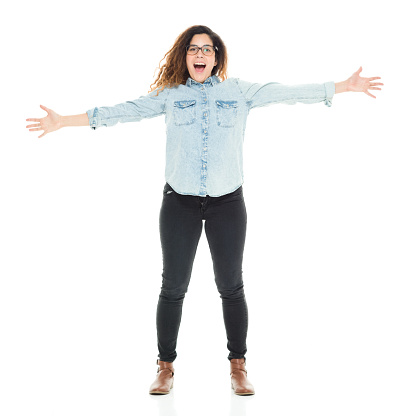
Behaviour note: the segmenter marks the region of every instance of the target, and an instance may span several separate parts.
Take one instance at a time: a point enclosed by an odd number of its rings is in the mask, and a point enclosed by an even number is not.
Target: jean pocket
[[[236,101],[230,101],[216,100],[217,122],[218,126],[223,127],[234,127],[237,118],[237,114],[238,102]]]
[[[196,116],[196,100],[182,100],[180,101],[174,101],[174,108],[173,112],[175,125],[179,126],[182,125],[188,125],[194,123]]]
[[[163,195],[169,195],[173,193],[174,192],[171,186],[167,183],[166,183],[163,190]]]
[[[243,195],[243,190],[242,185],[234,191],[232,193],[233,196]]]

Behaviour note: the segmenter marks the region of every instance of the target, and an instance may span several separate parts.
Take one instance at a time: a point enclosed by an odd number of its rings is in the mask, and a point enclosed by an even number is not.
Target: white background
[[[1,67],[0,218],[0,382],[2,415],[234,415],[412,415],[414,410],[413,265],[414,234],[412,92],[412,20],[405,2],[350,1],[342,5],[331,1],[251,2],[150,2],[143,5],[136,1],[60,3],[45,0],[1,6],[2,63]],[[382,91],[371,91],[377,98],[351,92],[334,95],[332,108],[319,104],[276,105],[254,110],[249,114],[244,147],[244,190],[248,222],[243,271],[249,314],[247,365],[248,377],[256,389],[256,396],[236,397],[230,387],[228,352],[220,298],[214,282],[212,263],[204,230],[197,252],[178,339],[174,389],[169,396],[149,396],[148,389],[155,377],[157,353],[155,317],[162,276],[162,257],[158,225],[164,183],[165,127],[163,117],[94,130],[87,127],[69,127],[37,139],[41,132],[28,132],[26,118],[46,116],[39,103],[63,115],[80,114],[96,106],[110,106],[147,94],[157,65],[181,32],[193,24],[207,25],[222,37],[229,51],[229,76],[254,82],[315,83],[344,81],[362,66],[361,77],[381,76]]]

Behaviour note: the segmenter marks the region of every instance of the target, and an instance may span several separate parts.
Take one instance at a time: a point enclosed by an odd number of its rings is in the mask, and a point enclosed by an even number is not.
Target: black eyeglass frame
[[[200,49],[202,53],[206,56],[211,56],[214,54],[210,55],[206,55],[203,51],[202,48],[204,48],[206,46],[211,47],[213,48],[213,52],[218,51],[218,47],[216,46],[206,44],[201,47],[197,46],[199,45],[189,44],[191,45],[186,46],[186,52],[187,54],[192,55],[196,55]],[[190,47],[194,47],[198,49],[197,50],[194,54],[189,54],[188,51],[188,50]]]

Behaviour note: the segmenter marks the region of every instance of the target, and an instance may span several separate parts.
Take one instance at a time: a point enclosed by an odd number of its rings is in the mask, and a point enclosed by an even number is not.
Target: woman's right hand
[[[34,121],[39,123],[35,124],[27,125],[26,128],[29,128],[29,131],[33,131],[44,130],[43,134],[37,137],[40,138],[46,134],[57,130],[62,127],[62,117],[54,111],[42,105],[39,106],[49,114],[45,117],[41,118],[29,118],[25,121]]]

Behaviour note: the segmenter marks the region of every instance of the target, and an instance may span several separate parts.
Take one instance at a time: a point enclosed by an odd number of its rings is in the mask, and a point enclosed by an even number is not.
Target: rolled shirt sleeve
[[[142,96],[137,99],[118,104],[111,107],[95,107],[86,111],[89,121],[89,126],[94,130],[99,127],[103,126],[108,127],[112,126],[118,123],[133,122],[140,121],[145,118],[151,118],[165,114],[165,105],[167,97],[169,93],[168,87],[161,91],[160,88],[144,96]]]
[[[252,83],[237,79],[238,84],[241,92],[245,98],[249,109],[278,103],[291,104],[295,104],[299,102],[307,104],[323,102],[329,107],[332,105],[332,100],[335,93],[335,83],[332,81],[319,84],[308,84],[288,85],[272,82],[264,84]]]

